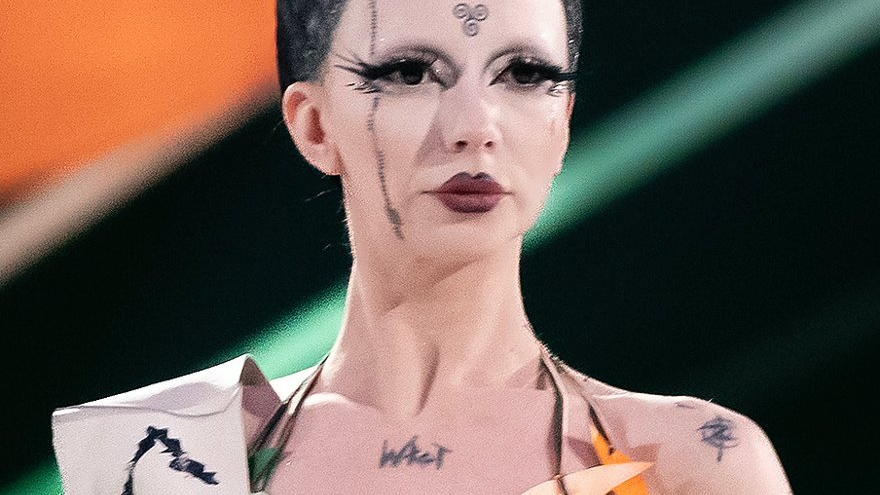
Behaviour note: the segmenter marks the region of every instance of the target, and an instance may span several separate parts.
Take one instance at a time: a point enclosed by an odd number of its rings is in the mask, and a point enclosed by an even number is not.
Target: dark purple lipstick
[[[487,174],[482,172],[473,177],[464,171],[452,177],[439,188],[433,192],[448,209],[460,213],[484,213],[492,210],[507,193],[504,189]]]

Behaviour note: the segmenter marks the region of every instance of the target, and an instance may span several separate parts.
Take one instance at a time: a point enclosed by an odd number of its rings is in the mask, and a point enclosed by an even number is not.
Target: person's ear
[[[328,136],[323,118],[324,106],[324,89],[316,83],[299,81],[287,87],[282,97],[282,112],[285,123],[296,146],[305,159],[316,168],[326,175],[340,175],[340,165],[336,148],[332,140]]]

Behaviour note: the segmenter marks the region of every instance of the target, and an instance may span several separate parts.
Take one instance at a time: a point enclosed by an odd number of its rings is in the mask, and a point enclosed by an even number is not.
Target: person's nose
[[[494,151],[501,142],[501,134],[498,127],[498,119],[500,110],[497,104],[491,100],[486,88],[481,88],[475,85],[460,84],[445,95],[443,114],[443,137],[446,148],[453,153],[461,153],[471,151]]]

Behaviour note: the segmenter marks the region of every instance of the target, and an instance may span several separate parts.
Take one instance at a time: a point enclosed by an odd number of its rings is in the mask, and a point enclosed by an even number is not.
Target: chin
[[[421,226],[408,232],[407,242],[417,258],[428,260],[459,262],[467,262],[480,259],[500,250],[508,249],[512,242],[518,242],[517,247],[521,246],[522,236],[518,234],[518,230],[509,222],[504,222],[504,225],[480,223],[460,223],[452,225],[434,226]]]

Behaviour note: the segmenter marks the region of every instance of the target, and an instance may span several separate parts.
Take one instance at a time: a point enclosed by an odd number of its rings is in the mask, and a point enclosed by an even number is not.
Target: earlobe
[[[307,82],[297,82],[287,87],[282,98],[282,112],[285,123],[295,144],[300,152],[307,161],[326,175],[340,175],[338,154],[332,141],[328,136],[322,120],[323,103],[322,94],[323,89],[318,84]]]

